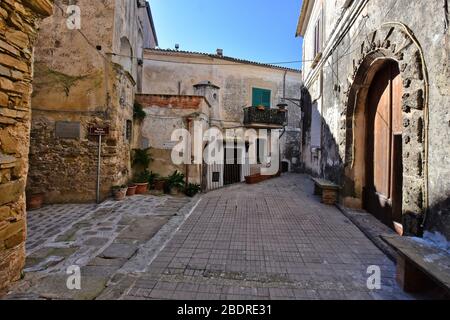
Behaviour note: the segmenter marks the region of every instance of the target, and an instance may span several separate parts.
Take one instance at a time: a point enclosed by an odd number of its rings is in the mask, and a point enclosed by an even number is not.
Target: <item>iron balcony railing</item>
[[[244,109],[244,125],[267,125],[280,126],[282,127],[286,125],[287,121],[287,110],[274,109],[257,107],[249,107]]]

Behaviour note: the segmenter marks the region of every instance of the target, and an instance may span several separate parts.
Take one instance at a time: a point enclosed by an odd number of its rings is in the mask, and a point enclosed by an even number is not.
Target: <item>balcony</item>
[[[287,116],[288,112],[286,110],[255,107],[249,107],[244,109],[244,124],[246,127],[255,128],[282,129],[286,125],[287,121]]]

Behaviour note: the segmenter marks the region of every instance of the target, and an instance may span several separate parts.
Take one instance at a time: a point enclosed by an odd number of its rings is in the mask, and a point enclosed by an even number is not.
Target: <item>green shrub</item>
[[[144,171],[140,173],[135,175],[133,182],[136,183],[149,183],[150,186],[153,186],[156,180],[159,176],[159,175],[148,170],[144,170]]]
[[[133,116],[134,120],[139,121],[143,121],[146,117],[146,113],[143,109],[142,105],[140,103],[136,102],[134,104],[134,109]]]
[[[177,171],[174,172],[174,173],[165,179],[164,190],[165,194],[170,194],[172,190],[172,189],[176,188],[180,190],[183,190],[185,183],[184,179],[185,175]]]
[[[146,148],[148,149],[134,149],[133,152],[132,160],[133,166],[142,166],[146,171],[150,164],[152,160],[152,159],[149,153],[150,148]]]
[[[189,183],[185,190],[185,194],[189,197],[193,197],[201,191],[201,186],[197,184]]]

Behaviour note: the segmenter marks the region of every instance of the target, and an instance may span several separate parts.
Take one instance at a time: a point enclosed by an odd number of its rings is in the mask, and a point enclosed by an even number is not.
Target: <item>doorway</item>
[[[239,148],[235,147],[236,148],[224,148],[225,152],[224,173],[224,177],[223,181],[225,186],[241,182],[241,169],[242,165],[240,164],[238,160],[241,156]]]
[[[391,61],[387,61],[376,74],[369,89],[367,98],[366,127],[366,181],[364,191],[364,208],[384,223],[401,234],[402,232],[403,155],[402,145],[403,137],[402,102],[403,88],[398,63]]]

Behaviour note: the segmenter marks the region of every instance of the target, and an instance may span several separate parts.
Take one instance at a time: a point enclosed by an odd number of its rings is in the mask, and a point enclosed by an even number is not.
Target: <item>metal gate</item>
[[[238,164],[238,160],[239,156],[238,148],[225,148],[225,153],[224,176],[224,185],[228,185],[241,182],[242,177],[241,170],[242,165]]]

